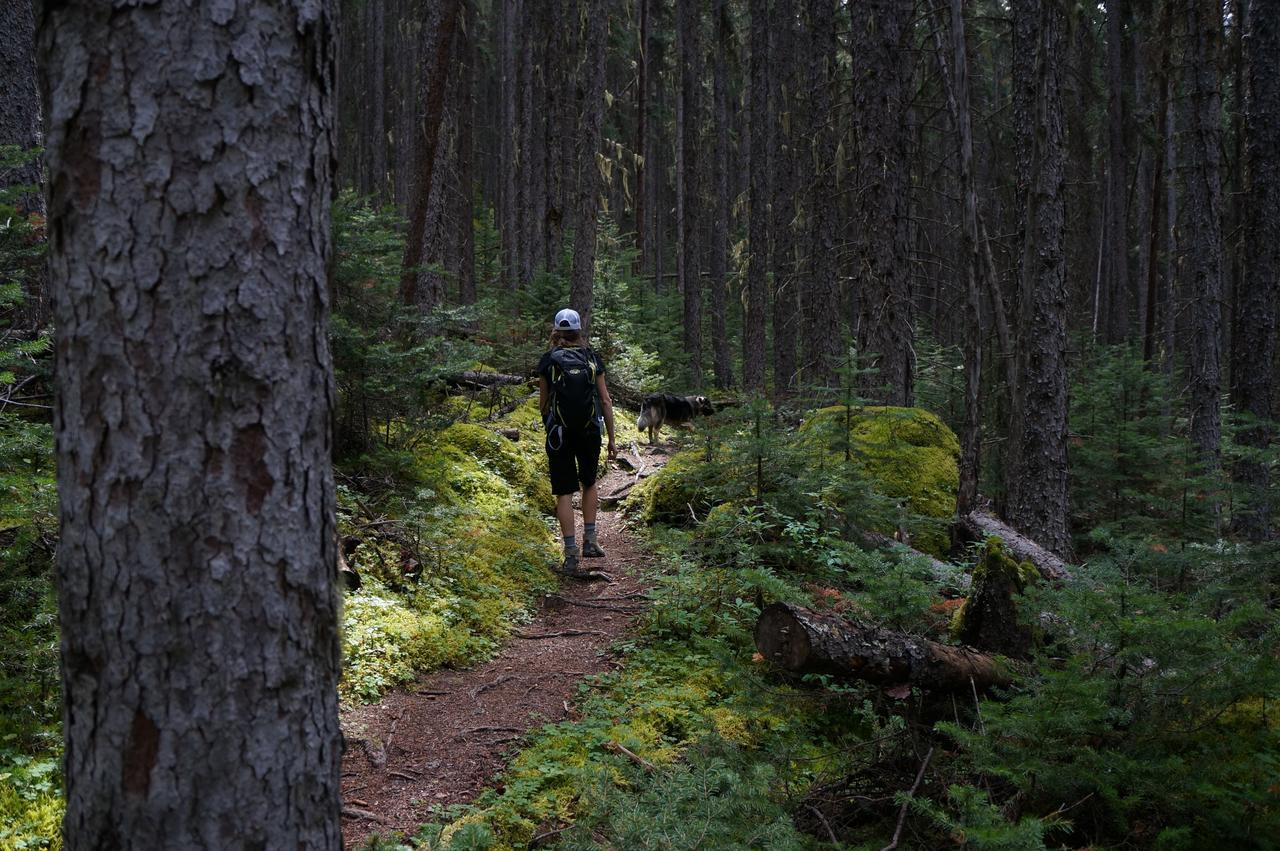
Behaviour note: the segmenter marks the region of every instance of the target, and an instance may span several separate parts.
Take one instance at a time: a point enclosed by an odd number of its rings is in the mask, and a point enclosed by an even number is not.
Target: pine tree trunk
[[[1280,6],[1274,3],[1253,3],[1249,13],[1249,34],[1246,39],[1248,88],[1245,121],[1246,142],[1247,196],[1244,200],[1244,244],[1248,249],[1244,281],[1237,308],[1240,319],[1233,347],[1231,398],[1240,411],[1260,420],[1273,420],[1274,368],[1277,340],[1277,312],[1280,299],[1280,75]],[[1239,462],[1232,472],[1237,482],[1248,489],[1245,509],[1237,513],[1237,527],[1253,541],[1263,540],[1270,534],[1275,497],[1266,465],[1254,459]],[[1262,450],[1276,438],[1273,426],[1243,429],[1238,440],[1245,445]]]
[[[1125,19],[1127,15],[1127,0],[1110,0],[1107,6],[1107,74],[1108,86],[1107,127],[1107,170],[1106,193],[1107,198],[1104,293],[1106,306],[1104,320],[1106,342],[1112,344],[1120,343],[1126,338],[1129,324],[1128,214],[1129,178],[1126,141],[1127,108],[1125,74]]]
[[[41,64],[49,113],[50,269],[56,304],[56,445],[61,522],[58,555],[68,848],[340,848],[340,735],[336,689],[340,660],[330,420],[335,397],[326,334],[334,121],[333,14],[330,2],[281,2],[240,8],[225,4],[125,6],[48,3],[41,18]]]
[[[750,213],[748,241],[749,252],[746,276],[746,303],[743,340],[743,384],[746,391],[760,393],[764,391],[765,373],[766,273],[769,263],[769,207],[770,179],[772,172],[770,160],[770,136],[773,119],[769,111],[768,48],[769,31],[768,0],[750,0],[750,63],[749,67],[750,127],[749,195]]]
[[[1067,295],[1064,252],[1065,202],[1065,153],[1060,78],[1066,22],[1060,6],[1019,0],[1013,4],[1015,16],[1032,15],[1037,46],[1035,60],[1035,115],[1023,251],[1019,326],[1018,386],[1014,395],[1010,426],[1011,462],[1007,469],[1007,519],[1016,528],[1061,555],[1070,552],[1068,529],[1066,330]]]
[[[517,205],[518,145],[517,108],[518,98],[517,53],[521,0],[501,0],[500,37],[501,44],[500,67],[501,114],[498,129],[501,140],[500,168],[502,177],[499,194],[500,204],[500,228],[502,240],[504,280],[508,289],[515,290],[519,284],[519,235]]]
[[[1222,308],[1223,286],[1221,156],[1221,110],[1219,61],[1222,35],[1219,4],[1213,0],[1183,0],[1179,13],[1186,52],[1183,63],[1186,93],[1183,103],[1185,117],[1184,156],[1180,158],[1185,176],[1185,215],[1182,241],[1190,290],[1191,343],[1188,360],[1190,369],[1190,434],[1204,472],[1211,474],[1220,467],[1221,417],[1220,413]]]
[[[806,153],[811,177],[807,200],[808,264],[801,306],[805,318],[804,349],[804,374],[809,383],[826,388],[838,387],[837,371],[844,351],[835,242],[835,176],[838,142],[832,109],[836,44],[835,37],[835,0],[808,0],[809,40],[807,44],[809,105],[808,124],[811,149]]]
[[[701,200],[702,164],[699,148],[699,133],[702,123],[702,111],[700,91],[703,70],[700,4],[694,0],[677,0],[677,50],[680,68],[680,89],[677,116],[677,181],[678,185],[677,238],[677,265],[678,285],[683,297],[683,337],[691,388],[700,389],[702,385],[702,301],[701,258],[699,238]]]
[[[857,120],[862,179],[857,203],[858,305],[857,340],[864,365],[875,366],[876,372],[863,377],[863,392],[869,399],[889,405],[912,406],[914,399],[914,312],[911,281],[910,210],[910,141],[907,112],[912,92],[912,56],[908,44],[914,4],[911,0],[879,0],[853,4],[854,48],[854,103]]]
[[[647,183],[649,176],[646,169],[650,152],[648,145],[648,119],[650,80],[650,44],[652,24],[650,9],[653,0],[639,0],[638,20],[636,115],[636,132],[634,150],[640,154],[640,159],[636,166],[635,175],[636,183],[634,207],[635,240],[634,246],[637,253],[634,270],[635,274],[643,274],[648,267],[649,255],[646,217],[649,209],[647,205],[648,198]]]
[[[769,47],[769,61],[773,124],[770,159],[772,166],[772,267],[774,271],[772,291],[773,371],[775,396],[786,396],[795,389],[798,369],[797,345],[800,305],[798,296],[796,242],[793,222],[796,217],[796,201],[803,191],[795,150],[798,136],[798,64],[800,60],[797,42],[794,0],[774,0]]]
[[[0,9],[0,80],[4,81],[0,89],[0,146],[14,146],[31,151],[41,145],[41,111],[36,76],[35,49],[35,26],[31,0],[6,0]],[[29,185],[39,187],[42,182],[41,162],[38,157],[19,168],[5,171],[0,186]],[[20,199],[21,212],[44,212],[44,197],[39,191]]]
[[[600,188],[600,174],[597,158],[600,149],[605,109],[605,50],[608,32],[608,0],[589,0],[586,11],[585,30],[585,78],[582,82],[585,92],[583,103],[579,153],[580,175],[578,186],[570,303],[582,316],[584,332],[589,330],[593,306],[594,281]]]
[[[475,28],[478,24],[473,0],[463,0],[463,24],[460,35],[460,50],[458,58],[459,91],[458,152],[458,181],[459,185],[457,217],[459,252],[458,293],[459,304],[470,305],[476,303],[475,237],[474,216],[475,194],[474,167],[475,156],[473,127],[475,120],[474,96],[476,49]]]
[[[729,162],[730,134],[728,114],[727,60],[732,49],[727,0],[716,0],[713,15],[715,23],[716,39],[713,66],[713,89],[715,142],[713,178],[716,211],[712,221],[709,279],[711,302],[711,331],[714,353],[713,364],[716,387],[723,389],[732,385],[732,358],[727,330],[728,229],[732,215],[729,187]]]
[[[368,0],[371,11],[371,54],[368,59],[371,71],[370,92],[370,136],[371,154],[370,165],[374,202],[380,205],[387,201],[386,91],[385,0]]]
[[[435,9],[423,31],[424,48],[422,52],[427,65],[424,83],[422,133],[415,149],[418,159],[402,274],[400,293],[404,304],[418,304],[417,284],[421,266],[428,255],[425,240],[440,142],[454,43],[454,36],[461,0],[446,0]]]

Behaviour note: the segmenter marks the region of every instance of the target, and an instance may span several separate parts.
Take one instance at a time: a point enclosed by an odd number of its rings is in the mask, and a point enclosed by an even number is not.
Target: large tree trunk
[[[714,356],[713,363],[716,388],[724,389],[732,385],[732,358],[727,329],[728,230],[732,216],[729,186],[729,163],[730,135],[728,113],[728,84],[727,61],[732,48],[727,0],[716,0],[713,15],[715,23],[716,42],[713,65],[713,82],[715,146],[713,175],[715,212],[712,223],[709,269],[709,282],[711,301],[711,330]]]
[[[1063,115],[1060,80],[1066,24],[1063,11],[1056,3],[1014,2],[1015,16],[1033,15],[1038,45],[1035,64],[1036,116],[1033,126],[1032,157],[1022,260],[1018,361],[1018,386],[1014,394],[1010,427],[1010,463],[1007,469],[1007,520],[1055,552],[1068,554],[1070,546],[1068,528],[1066,330],[1067,294],[1064,252],[1065,209]]]
[[[1204,472],[1211,474],[1220,467],[1221,420],[1220,407],[1221,377],[1222,240],[1221,219],[1221,107],[1219,62],[1222,36],[1220,7],[1216,0],[1183,0],[1179,13],[1186,53],[1183,60],[1186,94],[1184,100],[1185,154],[1180,158],[1185,176],[1185,217],[1182,228],[1187,278],[1190,285],[1191,344],[1188,358],[1190,369],[1190,434]]]
[[[1248,250],[1244,282],[1237,305],[1239,323],[1233,346],[1231,397],[1240,411],[1260,420],[1273,419],[1274,366],[1277,340],[1277,303],[1280,298],[1280,74],[1280,5],[1273,3],[1253,3],[1249,12],[1248,59],[1248,98],[1246,104],[1246,161],[1248,184],[1245,202],[1244,243]],[[1237,512],[1237,525],[1251,540],[1265,540],[1271,529],[1274,494],[1270,492],[1270,476],[1264,463],[1250,459],[1238,463],[1232,473],[1237,481],[1247,489],[1244,510]],[[1238,439],[1247,446],[1263,450],[1274,437],[1273,427],[1246,428]]]
[[[333,150],[333,17],[329,1],[232,6],[224,4],[125,6],[101,3],[46,4],[41,22],[41,59],[49,124],[51,282],[56,293],[56,445],[61,520],[58,557],[66,790],[65,838],[69,848],[339,848],[340,737],[336,688],[340,659],[330,422],[335,396],[326,333]]]
[[[769,35],[768,0],[750,0],[750,37],[749,94],[750,100],[749,227],[743,343],[743,386],[749,392],[763,393],[765,374],[766,272],[769,261],[769,199],[771,168],[769,144],[772,119],[768,106],[768,41]]]
[[[869,399],[891,405],[908,406],[914,404],[914,315],[910,236],[910,141],[907,107],[912,96],[912,54],[909,36],[914,7],[912,0],[879,0],[852,4],[854,35],[854,104],[859,137],[860,183],[857,208],[858,294],[857,340],[863,363],[877,370],[862,377],[863,392]]]
[[[1110,0],[1107,5],[1107,77],[1108,81],[1106,183],[1106,237],[1104,245],[1106,274],[1103,289],[1105,341],[1112,344],[1123,342],[1128,332],[1129,291],[1128,212],[1129,178],[1126,138],[1127,114],[1125,68],[1127,57],[1125,27],[1127,0]]]
[[[426,226],[432,195],[438,149],[445,112],[445,103],[454,42],[454,32],[462,0],[445,0],[433,10],[424,28],[424,61],[427,65],[423,95],[424,111],[419,142],[415,147],[418,160],[409,220],[400,291],[402,301],[406,304],[417,304],[418,298],[416,290],[420,267],[426,257]],[[402,108],[411,108],[407,102]]]
[[[1010,670],[991,656],[967,647],[944,645],[926,639],[850,622],[836,614],[816,612],[789,604],[775,603],[763,609],[755,629],[756,646],[764,657],[787,670],[798,673],[832,674],[887,685],[908,683],[932,690],[968,690],[1010,685]]]
[[[586,57],[581,131],[579,137],[579,158],[580,172],[575,230],[570,305],[582,315],[584,333],[589,329],[593,305],[593,292],[600,186],[597,158],[601,142],[605,108],[605,51],[608,27],[608,0],[590,0],[587,8],[585,37]]]

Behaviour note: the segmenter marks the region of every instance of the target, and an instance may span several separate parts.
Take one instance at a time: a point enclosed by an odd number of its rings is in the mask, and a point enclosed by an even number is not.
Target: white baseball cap
[[[553,329],[558,330],[581,330],[581,319],[579,314],[574,309],[566,308],[559,311],[556,315],[553,324]]]

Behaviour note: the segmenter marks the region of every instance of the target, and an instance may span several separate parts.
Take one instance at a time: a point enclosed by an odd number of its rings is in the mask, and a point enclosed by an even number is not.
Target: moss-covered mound
[[[688,525],[694,521],[694,514],[701,520],[714,505],[712,494],[718,486],[725,483],[720,479],[726,468],[703,464],[704,450],[686,450],[672,455],[661,471],[640,483],[628,497],[627,506],[629,511],[637,511],[643,522]]]
[[[555,585],[550,569],[559,554],[545,515],[554,508],[547,480],[539,432],[514,442],[494,433],[496,427],[520,427],[531,405],[536,420],[536,401],[531,401],[509,419],[490,426],[462,422],[446,428],[407,457],[394,458],[396,484],[378,503],[379,512],[395,520],[372,526],[363,514],[368,502],[343,488],[338,492],[344,530],[360,541],[348,559],[366,580],[362,589],[346,597],[344,616],[344,675],[340,689],[345,699],[375,700],[388,688],[440,666],[469,664],[490,655],[527,613],[537,593]]]
[[[955,498],[959,480],[958,463],[960,447],[957,437],[936,415],[922,409],[880,406],[854,407],[834,406],[814,411],[799,428],[800,438],[821,451],[843,459],[846,451],[857,470],[872,479],[876,490],[903,503],[908,512],[926,520],[907,524],[915,548],[941,556],[949,549],[949,538],[945,525],[955,513]],[[929,519],[945,522],[930,524]]]

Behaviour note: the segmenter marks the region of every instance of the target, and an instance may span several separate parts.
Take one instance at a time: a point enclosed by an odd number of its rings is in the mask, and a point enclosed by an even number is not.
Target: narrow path
[[[599,540],[608,557],[584,562],[607,573],[613,581],[562,580],[558,590],[541,598],[534,621],[517,629],[509,644],[493,660],[470,670],[442,670],[422,677],[410,689],[389,694],[378,704],[356,707],[342,714],[347,746],[343,761],[343,830],[346,847],[357,845],[371,833],[406,832],[431,819],[431,807],[471,802],[503,767],[506,755],[529,729],[570,716],[577,685],[583,677],[608,670],[622,663],[608,649],[645,607],[639,567],[645,556],[620,513],[602,508],[598,518]],[[615,468],[602,480],[600,494],[609,494],[636,477]],[[667,460],[661,447],[640,448],[646,475]]]

